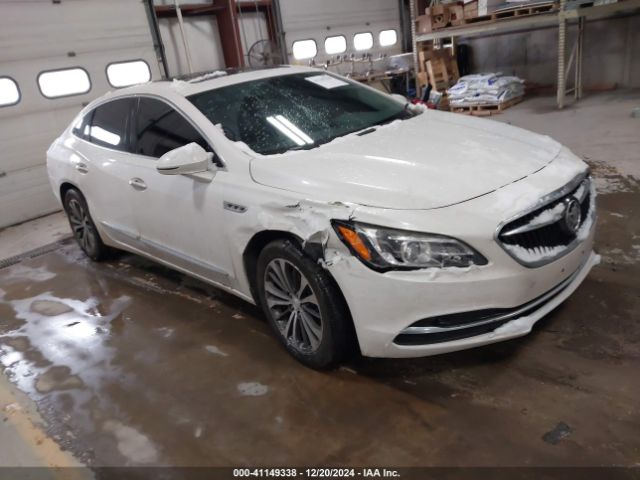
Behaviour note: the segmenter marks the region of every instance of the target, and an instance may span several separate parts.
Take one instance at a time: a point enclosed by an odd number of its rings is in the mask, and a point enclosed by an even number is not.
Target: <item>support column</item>
[[[585,17],[579,17],[578,24],[578,44],[576,62],[576,73],[575,96],[576,100],[579,100],[582,96],[582,84],[583,62],[583,55],[584,33],[585,29],[586,21]]]
[[[237,19],[237,10],[235,0],[226,0],[226,7],[216,15],[221,40],[224,59],[227,68],[239,68],[244,66],[244,60]]]
[[[187,38],[185,30],[183,18],[181,8],[178,0],[174,0],[175,9],[180,31],[186,58],[188,70],[190,74],[194,73],[193,68],[191,57],[190,47]]]
[[[421,98],[422,94],[418,79],[419,67],[416,37],[417,34],[415,24],[417,16],[416,8],[416,0],[410,0],[410,25],[412,48],[413,59],[414,69],[414,73],[416,92],[416,97]]]
[[[557,80],[557,105],[559,109],[564,108],[566,85],[565,62],[566,52],[566,36],[567,22],[564,15],[566,4],[566,0],[561,0],[559,13],[558,44],[558,57]]]

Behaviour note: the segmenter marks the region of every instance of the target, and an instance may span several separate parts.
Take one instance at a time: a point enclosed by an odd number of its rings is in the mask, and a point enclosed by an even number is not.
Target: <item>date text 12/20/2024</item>
[[[321,479],[346,478],[399,478],[400,474],[397,470],[382,468],[306,468],[302,469],[292,468],[246,468],[242,469],[233,469],[233,478],[317,478]]]

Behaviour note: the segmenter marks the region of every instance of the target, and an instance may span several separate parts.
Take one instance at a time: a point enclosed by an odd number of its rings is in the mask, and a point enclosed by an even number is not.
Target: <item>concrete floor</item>
[[[0,260],[7,259],[42,247],[50,244],[56,241],[71,237],[71,233],[68,221],[65,214],[61,211],[26,222],[0,230]]]
[[[74,455],[63,459],[59,450],[49,464],[78,461],[91,466],[118,465],[282,465],[595,466],[640,464],[640,177],[640,119],[630,119],[631,108],[640,104],[639,92],[618,92],[591,97],[560,113],[552,109],[554,99],[545,97],[527,100],[496,119],[551,134],[591,162],[600,189],[597,246],[604,259],[569,300],[539,324],[531,335],[514,341],[442,356],[412,360],[357,359],[334,372],[319,373],[300,366],[276,344],[258,310],[220,291],[130,254],[100,265],[88,261],[71,241],[56,250],[0,270],[0,362],[5,368],[0,380],[0,429],[16,424],[15,411],[39,411],[36,428],[59,448]],[[39,452],[42,447],[26,434],[17,433],[15,439]],[[2,465],[13,464],[10,455],[0,455]]]

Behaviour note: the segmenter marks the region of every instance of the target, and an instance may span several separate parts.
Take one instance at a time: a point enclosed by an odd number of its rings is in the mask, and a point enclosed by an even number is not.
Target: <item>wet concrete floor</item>
[[[413,360],[357,359],[336,372],[318,373],[300,366],[279,347],[256,309],[205,285],[130,254],[100,265],[88,261],[72,242],[56,251],[0,270],[0,357],[6,377],[34,400],[48,424],[48,435],[89,465],[379,464],[384,465],[627,465],[640,463],[640,322],[640,263],[620,263],[608,259],[595,269],[573,297],[541,323],[532,335],[515,341],[449,355]],[[639,192],[601,195],[599,245],[611,244],[632,256],[639,238],[620,243],[624,232],[639,231]]]
[[[225,465],[295,465],[586,466],[640,465],[640,187],[627,181],[626,186],[600,195],[597,246],[604,258],[569,300],[537,325],[531,336],[466,352],[413,360],[355,359],[336,371],[320,373],[299,366],[276,342],[258,310],[215,289],[128,253],[104,264],[91,263],[71,241],[55,251],[0,270],[0,361],[6,377],[33,400],[46,424],[46,435],[89,466],[153,465],[198,466]]]

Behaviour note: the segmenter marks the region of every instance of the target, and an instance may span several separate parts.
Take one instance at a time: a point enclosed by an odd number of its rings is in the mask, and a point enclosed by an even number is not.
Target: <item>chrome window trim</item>
[[[124,230],[104,222],[99,224],[104,227],[107,233],[116,234],[120,233],[123,235],[119,238],[112,236],[113,241],[122,246],[122,248],[150,259],[163,265],[199,279],[207,283],[239,297],[245,300],[251,304],[256,305],[255,301],[252,296],[246,294],[230,286],[233,279],[227,271],[212,266],[201,262],[205,267],[213,267],[209,271],[213,273],[219,273],[227,283],[211,278],[211,276],[199,273],[184,266],[177,265],[166,259],[155,256],[144,249],[143,241],[139,235],[135,234],[128,230]]]
[[[535,262],[525,262],[516,256],[500,241],[499,236],[502,229],[506,225],[548,205],[554,201],[566,195],[571,191],[579,186],[579,184],[589,176],[589,171],[588,169],[573,178],[572,180],[562,187],[542,197],[537,204],[501,222],[497,227],[494,233],[494,240],[507,254],[521,265],[527,268],[536,268],[545,265],[562,257],[574,250],[579,243],[577,238],[567,245],[567,248],[558,254]],[[595,207],[589,214],[590,218],[595,216]]]
[[[137,243],[141,247],[154,258],[162,258],[163,254],[166,258],[163,260],[168,261],[177,266],[197,273],[196,269],[200,269],[208,274],[226,279],[230,277],[229,273],[225,270],[213,265],[143,237],[139,232],[134,233],[127,229],[120,226],[116,226],[102,220],[101,225],[113,236],[121,236],[131,242]],[[150,250],[156,250],[152,253]]]

